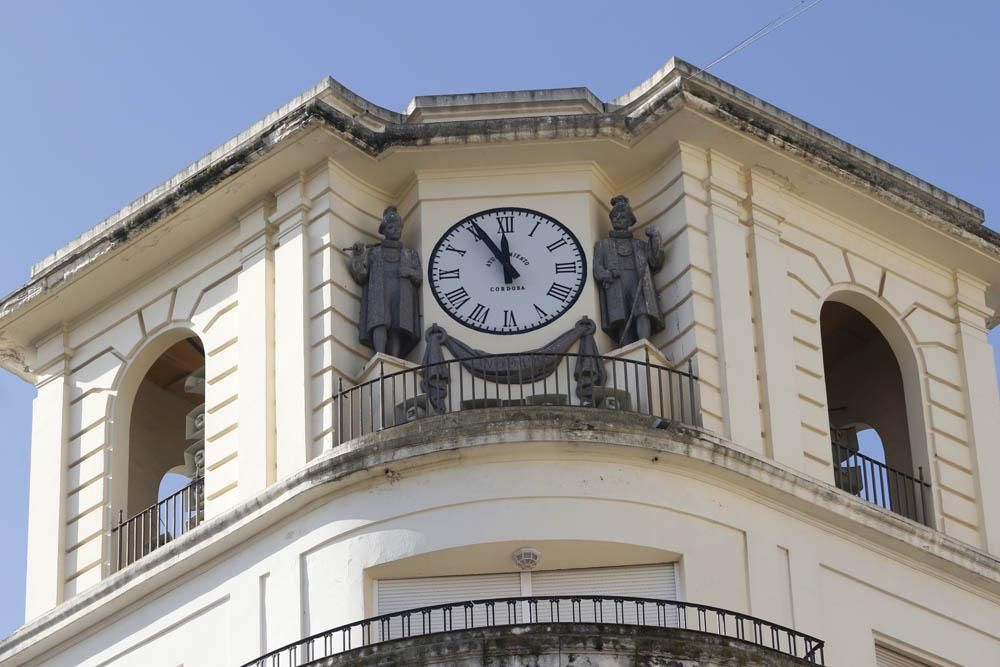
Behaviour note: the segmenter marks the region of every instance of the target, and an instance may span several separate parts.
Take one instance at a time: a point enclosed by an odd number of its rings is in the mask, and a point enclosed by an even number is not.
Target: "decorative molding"
[[[217,560],[233,556],[231,551],[316,502],[370,480],[373,471],[380,473],[390,464],[397,473],[461,451],[466,464],[494,449],[531,442],[536,447],[554,439],[572,443],[582,457],[600,451],[627,461],[666,466],[668,470],[720,485],[772,508],[818,526],[841,538],[988,599],[1000,602],[1000,559],[936,530],[921,525],[753,453],[705,431],[674,426],[667,429],[650,429],[647,418],[601,410],[546,407],[543,413],[530,408],[468,411],[403,425],[348,442],[316,458],[303,469],[275,483],[260,494],[212,518],[190,532],[30,622],[0,644],[0,662],[16,657],[23,663],[76,638],[84,629],[127,609]]]
[[[527,572],[535,569],[541,560],[541,552],[537,549],[529,547],[522,547],[513,552],[511,556],[513,561],[521,571]]]

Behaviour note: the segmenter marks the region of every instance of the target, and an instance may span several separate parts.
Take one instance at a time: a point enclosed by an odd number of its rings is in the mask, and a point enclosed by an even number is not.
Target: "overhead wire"
[[[823,0],[803,0],[790,10],[780,15],[763,26],[704,67],[699,69],[690,76],[693,78],[699,76],[720,63],[792,20],[803,14],[819,4]]]

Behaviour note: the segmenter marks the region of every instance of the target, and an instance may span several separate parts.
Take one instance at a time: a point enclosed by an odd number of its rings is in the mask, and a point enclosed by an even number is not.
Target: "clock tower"
[[[1000,307],[1000,236],[986,227],[982,210],[676,58],[624,96],[603,102],[585,88],[418,97],[402,112],[378,107],[328,78],[34,267],[26,284],[0,302],[0,364],[34,387],[26,625],[0,643],[0,666],[291,667],[350,665],[852,665],[1000,665],[1000,409],[989,332]]]

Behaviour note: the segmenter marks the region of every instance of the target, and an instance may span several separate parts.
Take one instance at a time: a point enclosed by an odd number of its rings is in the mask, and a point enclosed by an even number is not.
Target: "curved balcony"
[[[697,378],[689,361],[684,370],[651,363],[648,350],[638,347],[635,352],[639,358],[618,357],[562,352],[507,353],[456,358],[397,370],[387,369],[384,359],[367,368],[369,379],[346,389],[342,380],[333,399],[338,441],[343,442],[427,417],[484,408],[543,406],[564,406],[613,410],[650,416],[657,427],[676,422],[691,426],[700,426],[697,398]]]
[[[584,595],[578,596],[500,598],[448,603],[378,616],[318,633],[263,655],[243,667],[290,667],[383,664],[427,664],[430,653],[436,665],[464,665],[487,664],[489,658],[531,655],[531,664],[565,664],[557,658],[565,652],[602,657],[600,664],[633,664],[638,654],[653,661],[697,659],[701,665],[757,664],[782,665],[824,665],[824,642],[790,628],[736,612],[705,605],[660,599]]]

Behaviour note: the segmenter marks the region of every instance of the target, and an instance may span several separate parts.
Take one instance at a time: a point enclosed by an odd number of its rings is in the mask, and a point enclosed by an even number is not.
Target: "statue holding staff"
[[[647,241],[634,238],[629,228],[637,221],[626,196],[619,195],[611,199],[610,219],[612,227],[609,238],[598,241],[595,247],[593,276],[599,285],[602,329],[621,346],[647,338],[664,327],[652,275],[663,267],[664,259],[660,235],[652,226],[646,229]]]
[[[420,340],[421,333],[418,289],[423,277],[420,259],[416,250],[404,247],[400,241],[403,223],[395,205],[385,209],[379,231],[385,239],[375,246],[356,242],[350,249],[349,270],[354,280],[363,287],[359,323],[359,341],[379,353],[384,353],[403,358]]]

